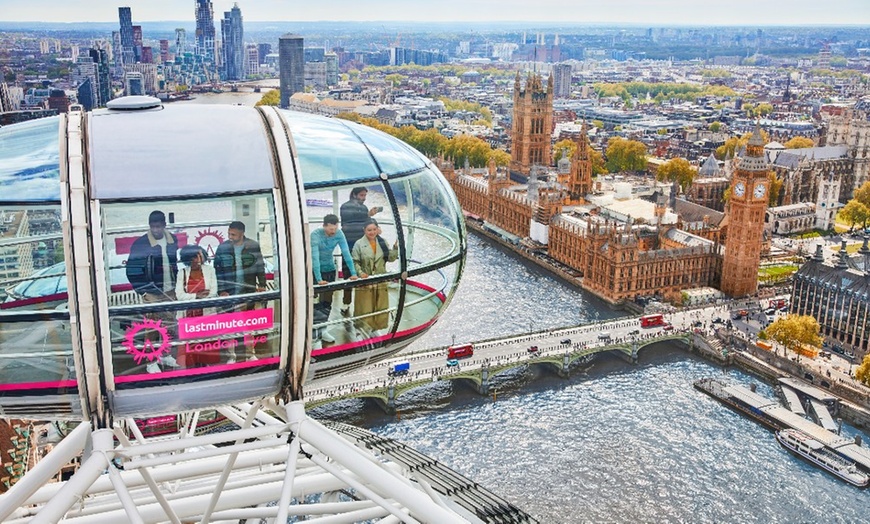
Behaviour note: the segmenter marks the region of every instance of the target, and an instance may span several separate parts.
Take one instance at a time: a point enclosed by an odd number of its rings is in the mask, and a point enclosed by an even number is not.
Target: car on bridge
[[[446,361],[446,365],[449,367],[457,367],[459,364],[459,360],[457,359],[449,359]]]
[[[712,321],[712,323],[725,323],[725,320],[720,317],[715,317]]]
[[[572,342],[573,341],[569,338],[568,338],[561,340],[560,344],[561,343],[563,345],[570,345]]]
[[[631,331],[630,330],[629,335],[638,335],[640,334],[640,330],[639,329],[635,329]]]
[[[665,331],[669,331],[674,330],[674,326],[671,324],[667,324],[661,328]]]
[[[611,338],[611,334],[608,332],[600,332],[598,335],[598,339],[601,340],[608,340]]]
[[[526,350],[530,353],[537,353],[539,350],[538,346],[536,345],[532,346],[531,346]]]

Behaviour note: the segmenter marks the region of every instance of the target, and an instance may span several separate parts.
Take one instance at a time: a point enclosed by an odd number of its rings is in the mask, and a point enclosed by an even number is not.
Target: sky
[[[870,0],[665,0],[335,0],[238,0],[245,21],[442,21],[485,22],[504,21],[602,23],[657,25],[870,25]],[[131,6],[133,22],[194,20],[194,0],[139,0],[135,1],[111,0],[0,0],[0,21],[87,22],[114,22],[118,21],[117,6]],[[233,0],[213,0],[216,21],[233,6]]]

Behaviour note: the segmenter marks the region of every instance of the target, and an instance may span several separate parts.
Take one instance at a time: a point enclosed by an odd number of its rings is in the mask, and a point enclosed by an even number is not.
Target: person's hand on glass
[[[356,275],[353,275],[349,277],[349,280],[353,281],[358,279],[360,277]]]
[[[319,280],[317,283],[317,285],[324,285],[328,284],[328,282],[324,280]]]
[[[209,296],[209,291],[210,290],[206,289],[204,290],[198,291],[195,296],[199,299],[206,298]]]
[[[369,277],[368,276],[366,273],[362,272],[360,274],[359,272],[359,277],[364,279],[365,278]]]

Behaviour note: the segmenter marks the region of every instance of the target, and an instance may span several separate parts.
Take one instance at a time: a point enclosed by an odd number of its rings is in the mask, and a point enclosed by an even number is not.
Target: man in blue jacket
[[[340,249],[342,257],[350,275],[349,280],[357,280],[356,271],[351,256],[347,241],[343,232],[338,229],[338,217],[332,213],[323,217],[322,227],[311,232],[312,260],[314,279],[317,285],[325,285],[336,280],[337,270],[333,255],[337,245]],[[332,292],[320,292],[318,304],[314,307],[328,316],[332,306]],[[326,342],[334,342],[334,338],[325,331],[322,334],[322,340]]]

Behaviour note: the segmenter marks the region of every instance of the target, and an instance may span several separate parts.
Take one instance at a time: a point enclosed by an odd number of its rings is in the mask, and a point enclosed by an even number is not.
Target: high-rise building
[[[123,73],[123,48],[121,41],[120,31],[112,31],[112,58],[114,69],[114,77],[120,77]]]
[[[153,56],[153,52],[152,47],[148,46],[142,46],[140,53],[140,62],[142,63],[149,64],[154,63]]]
[[[325,53],[326,71],[326,83],[330,86],[334,86],[338,84],[339,80],[338,55],[331,52]]]
[[[241,80],[245,78],[245,53],[243,29],[243,20],[240,8],[236,2],[230,11],[224,12],[224,17],[221,21],[222,53],[223,64],[222,71],[222,75],[225,80]]]
[[[553,76],[549,77],[545,88],[541,76],[529,74],[524,85],[518,72],[515,81],[513,98],[512,140],[510,170],[528,176],[533,165],[548,166],[551,161],[551,136],[553,128]]]
[[[72,66],[71,73],[71,84],[77,87],[79,103],[84,106],[87,112],[99,106],[98,69],[98,64],[89,56],[80,56],[76,63]]]
[[[78,58],[80,54],[80,48],[78,44],[71,44],[70,49],[70,57],[72,62],[75,62]]]
[[[564,98],[568,98],[571,94],[572,72],[572,66],[569,64],[556,64],[553,67],[555,97]]]
[[[304,67],[305,72],[304,77],[306,87],[310,86],[316,88],[323,88],[327,86],[326,62],[305,62]]]
[[[175,31],[176,38],[175,39],[175,53],[176,57],[182,56],[188,51],[187,49],[186,30],[183,28],[177,28]]]
[[[40,40],[40,54],[45,55],[49,54],[50,50],[50,43],[48,39],[44,39]]]
[[[279,67],[280,89],[280,106],[285,108],[289,106],[289,98],[295,93],[304,91],[304,65],[303,36],[294,34],[285,34],[279,38]]]
[[[120,23],[121,64],[127,64],[134,63],[133,38],[133,29],[131,11],[130,7],[118,7]]]
[[[133,33],[133,58],[136,63],[142,61],[142,56],[143,38],[142,27],[139,25],[134,25],[132,29]]]
[[[144,95],[144,82],[142,73],[134,71],[127,71],[124,76],[125,93],[127,96],[140,95]]]
[[[142,76],[142,94],[149,95],[155,93],[158,85],[157,68],[157,64],[145,64],[139,63],[137,64],[125,65],[125,78],[132,72],[139,72]]]
[[[246,75],[259,75],[259,53],[257,44],[251,43],[246,45],[245,50],[245,71]]]
[[[160,53],[160,63],[163,64],[169,61],[169,43],[168,39],[159,39]]]
[[[754,293],[757,289],[765,217],[768,204],[769,167],[764,154],[764,143],[759,129],[756,128],[746,147],[746,153],[740,159],[736,170],[732,177],[731,194],[728,205],[728,232],[725,245],[720,290],[731,296],[742,296]]]
[[[112,97],[111,82],[108,54],[104,49],[90,49],[87,54],[96,65],[96,85],[95,85],[97,97],[95,103],[95,107],[104,107]]]
[[[78,103],[82,105],[86,111],[91,111],[95,106],[95,100],[96,98],[94,84],[91,78],[86,78],[80,82],[77,88],[77,97]]]
[[[5,82],[0,82],[0,113],[13,110],[13,105],[10,94],[8,86]]]
[[[257,45],[259,57],[258,58],[260,64],[266,63],[266,55],[271,54],[272,50],[271,44],[267,43],[261,43]]]
[[[214,23],[214,15],[213,6],[211,0],[195,0],[195,12],[196,26],[195,35],[196,55],[204,57],[210,61],[214,61],[216,33]]]
[[[303,58],[306,63],[311,62],[323,62],[325,54],[325,48],[321,47],[308,47],[304,49],[304,58]]]

